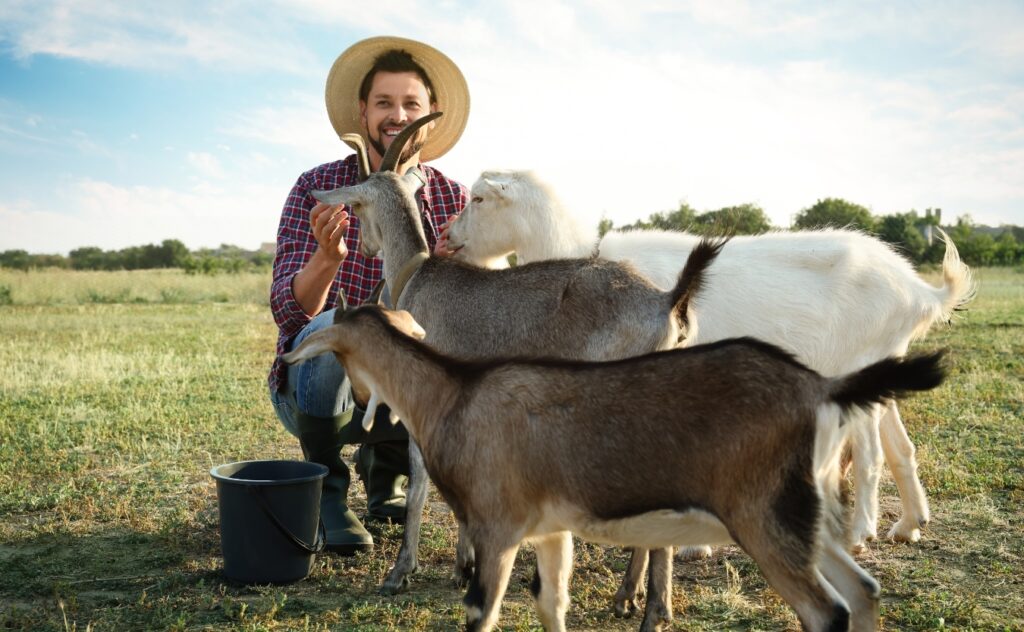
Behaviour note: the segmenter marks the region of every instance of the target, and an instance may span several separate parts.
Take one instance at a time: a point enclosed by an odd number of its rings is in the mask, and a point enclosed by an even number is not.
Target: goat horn
[[[443,115],[443,112],[435,112],[420,118],[406,126],[393,141],[387,150],[381,162],[379,171],[396,171],[399,166],[398,162],[410,138],[417,133],[420,128]]]
[[[367,149],[363,138],[360,134],[351,133],[340,135],[341,140],[355,150],[357,155],[357,161],[359,168],[359,181],[361,182],[366,180],[370,172],[369,162]]]

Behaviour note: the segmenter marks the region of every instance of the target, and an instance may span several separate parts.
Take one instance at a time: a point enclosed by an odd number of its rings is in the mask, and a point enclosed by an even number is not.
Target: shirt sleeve
[[[305,265],[315,251],[317,245],[309,224],[309,214],[314,203],[312,197],[308,195],[309,187],[304,173],[298,180],[287,197],[283,209],[277,235],[277,246],[273,269],[270,299],[271,311],[282,335],[290,337],[298,333],[313,317],[305,313],[295,298],[292,287],[294,277]]]
[[[445,177],[434,169],[430,169],[428,183],[423,189],[430,212],[423,214],[425,232],[428,243],[429,252],[433,252],[436,241],[440,233],[439,229],[442,224],[459,215],[468,203],[469,195],[468,189],[460,183]]]

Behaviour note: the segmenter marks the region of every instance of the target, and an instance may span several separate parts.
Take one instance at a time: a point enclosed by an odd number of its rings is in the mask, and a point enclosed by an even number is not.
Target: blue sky
[[[434,165],[468,185],[486,168],[530,168],[549,181],[573,212],[594,224],[604,215],[619,225],[686,202],[703,211],[746,202],[762,205],[777,226],[788,226],[794,214],[823,197],[842,197],[869,207],[876,214],[942,207],[946,222],[966,213],[982,224],[1024,223],[1024,4],[1017,2],[783,2],[630,0],[479,2],[391,2],[384,5],[328,0],[245,2],[4,1],[0,9],[0,248],[62,253],[89,244],[110,249],[177,238],[193,249],[228,243],[252,249],[274,239],[281,203],[300,172],[349,153],[333,134],[322,102],[325,77],[335,57],[352,42],[381,33],[420,39],[438,47],[461,65],[474,100],[469,124],[459,145]]]

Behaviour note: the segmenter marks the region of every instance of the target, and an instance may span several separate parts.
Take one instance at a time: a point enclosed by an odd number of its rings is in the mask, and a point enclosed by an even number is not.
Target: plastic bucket
[[[301,580],[309,574],[315,555],[323,550],[325,543],[323,526],[319,516],[322,483],[329,470],[324,465],[301,461],[278,460],[274,461],[248,461],[225,464],[212,468],[210,472],[217,486],[224,574],[229,580],[249,584],[282,584]]]

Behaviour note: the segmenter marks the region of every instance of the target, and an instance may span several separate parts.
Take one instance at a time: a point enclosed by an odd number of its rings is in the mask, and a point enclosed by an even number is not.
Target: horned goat
[[[956,247],[947,237],[941,289],[923,282],[908,261],[878,239],[852,230],[795,231],[733,238],[710,269],[717,280],[694,300],[701,325],[692,343],[705,343],[725,338],[748,335],[776,344],[824,375],[833,376],[856,370],[885,357],[903,355],[912,341],[972,298],[974,289],[969,269],[960,261]],[[596,234],[575,222],[549,187],[529,171],[484,171],[472,188],[470,203],[448,230],[449,244],[459,257],[470,262],[515,253],[519,264],[595,251]],[[853,469],[856,491],[852,538],[855,549],[878,536],[878,484],[883,455],[893,474],[904,512],[888,533],[890,539],[916,542],[930,515],[926,496],[917,474],[916,452],[893,401],[872,408],[870,424],[860,425],[853,438]],[[701,237],[685,233],[662,231],[608,232],[596,248],[601,259],[629,262],[658,286],[673,282],[681,262]]]
[[[384,401],[400,417],[420,448],[430,476],[468,534],[478,559],[465,601],[468,630],[488,631],[494,626],[518,548],[524,539],[534,542],[538,564],[532,587],[540,619],[547,631],[563,631],[572,563],[571,533],[594,542],[661,548],[676,544],[737,543],[754,559],[770,584],[796,612],[806,631],[876,630],[880,587],[846,552],[839,489],[843,412],[907,392],[932,389],[944,379],[939,353],[902,360],[889,358],[849,375],[825,379],[779,348],[747,337],[604,363],[545,360],[462,362],[444,356],[411,337],[425,335],[409,314],[368,306],[339,314],[331,328],[314,333],[283,359],[292,363],[332,351],[350,375],[357,402]]]
[[[449,258],[430,257],[413,194],[419,181],[394,171],[405,143],[418,128],[436,118],[438,113],[419,118],[393,140],[378,172],[368,173],[359,185],[313,194],[319,201],[348,205],[360,223],[360,252],[367,257],[383,254],[384,275],[394,307],[410,311],[426,331],[426,342],[446,354],[462,359],[542,355],[571,359],[604,360],[628,357],[674,346],[691,331],[685,325],[693,320],[688,311],[689,297],[698,284],[702,269],[717,255],[722,243],[706,243],[694,249],[672,290],[662,291],[624,264],[594,259],[550,261],[503,270],[484,270]],[[403,541],[399,556],[381,588],[389,594],[405,587],[408,575],[415,569],[420,525],[428,482],[415,441],[410,443],[411,476]],[[475,560],[468,542],[461,537],[456,560],[456,577],[467,579]],[[361,138],[345,137],[362,155]]]

